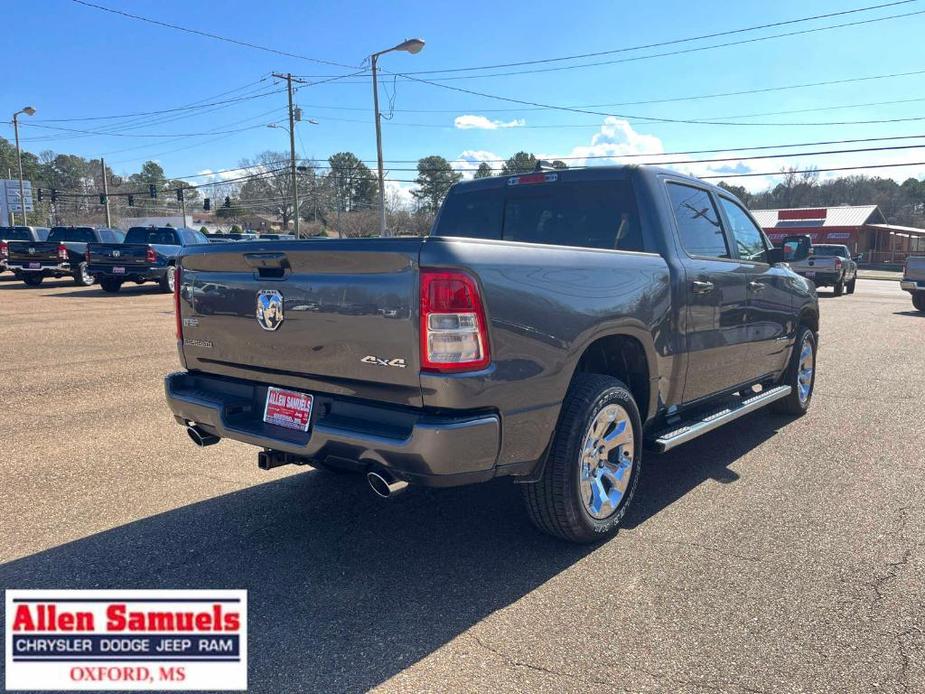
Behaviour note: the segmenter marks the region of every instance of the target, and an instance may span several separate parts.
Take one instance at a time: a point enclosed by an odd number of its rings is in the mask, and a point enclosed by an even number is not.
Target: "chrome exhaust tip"
[[[371,471],[367,473],[367,480],[374,493],[383,498],[389,498],[398,494],[405,490],[408,486],[407,482],[393,478],[390,473],[383,471]]]
[[[222,439],[201,429],[194,425],[192,425],[187,427],[186,431],[191,440],[199,447],[203,447],[216,444]]]

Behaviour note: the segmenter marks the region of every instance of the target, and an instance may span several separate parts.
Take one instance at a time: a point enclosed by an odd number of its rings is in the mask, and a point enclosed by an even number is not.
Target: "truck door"
[[[688,364],[683,401],[690,402],[732,387],[748,379],[744,375],[748,358],[747,277],[750,267],[733,256],[713,198],[709,191],[689,184],[669,181],[667,187],[680,242],[686,278],[678,299],[685,307],[685,324],[683,329],[688,353]]]
[[[789,286],[788,274],[783,268],[771,265],[768,261],[769,247],[762,231],[740,204],[729,198],[719,195],[720,207],[734,244],[734,252],[747,268],[748,316],[750,351],[748,378],[756,380],[771,374],[777,374],[785,367],[795,329],[792,304],[792,290]]]

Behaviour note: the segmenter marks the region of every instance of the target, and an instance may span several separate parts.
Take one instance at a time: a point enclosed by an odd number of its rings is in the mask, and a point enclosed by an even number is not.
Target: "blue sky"
[[[287,132],[263,126],[286,117],[285,93],[274,93],[218,107],[129,120],[59,121],[160,110],[274,91],[271,71],[291,72],[315,80],[351,72],[346,68],[258,51],[120,17],[64,0],[5,3],[5,66],[0,101],[9,114],[29,103],[39,110],[22,130],[25,148],[105,157],[116,173],[132,173],[145,159],[157,159],[172,178],[229,168],[263,150],[287,151]],[[530,60],[617,49],[878,4],[876,0],[700,2],[656,0],[646,3],[535,0],[531,2],[314,2],[229,0],[220,4],[187,0],[99,0],[99,4],[305,56],[357,67],[368,54],[415,35],[428,43],[419,55],[396,53],[382,57],[381,68],[393,71],[436,70]],[[563,156],[651,153],[925,133],[925,121],[838,125],[773,125],[769,124],[911,118],[925,115],[925,74],[739,96],[595,108],[629,118],[539,110],[382,76],[383,111],[396,110],[383,129],[386,160],[413,160],[431,154],[470,159],[505,157],[519,150]],[[925,70],[920,48],[925,29],[925,13],[864,25],[669,56],[549,72],[447,81],[442,84],[546,104],[578,106],[646,101]],[[319,125],[299,124],[297,150],[306,157],[323,159],[335,151],[350,150],[366,161],[376,158],[369,77],[353,77],[299,89],[296,101]],[[695,173],[775,170],[790,164],[826,167],[925,161],[924,149],[684,166]],[[922,1],[839,17],[669,47],[535,66],[543,68],[619,59],[925,10]],[[644,117],[729,120],[747,125],[716,125],[645,122]],[[898,179],[925,174],[925,165],[878,171]],[[114,129],[119,135],[87,135],[35,127],[40,126],[89,130]],[[411,164],[392,163],[390,178],[412,179]],[[770,179],[740,179],[751,188],[765,187]],[[426,78],[469,76],[474,73],[423,74]],[[8,124],[0,135],[12,137]]]

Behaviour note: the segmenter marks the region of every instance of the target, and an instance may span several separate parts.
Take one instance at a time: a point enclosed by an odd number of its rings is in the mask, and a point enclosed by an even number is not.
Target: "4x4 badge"
[[[274,331],[280,326],[284,319],[284,311],[283,298],[279,291],[273,290],[262,290],[257,293],[256,319],[261,328],[268,331]]]

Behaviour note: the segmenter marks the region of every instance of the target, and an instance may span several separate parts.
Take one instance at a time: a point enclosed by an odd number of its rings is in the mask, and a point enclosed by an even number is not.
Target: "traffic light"
[[[206,212],[211,210],[211,199],[209,198],[204,198],[203,204],[203,208]]]
[[[183,189],[182,188],[178,188],[176,192],[177,198],[177,200],[182,202],[184,199]]]
[[[51,193],[51,201],[52,203],[56,203],[58,199],[58,194],[56,190],[52,188]]]
[[[99,201],[100,205],[105,205],[107,202],[107,196],[104,194],[100,194],[99,197]]]
[[[152,199],[157,199],[157,188],[155,184],[149,184],[149,197]]]
[[[43,200],[43,191],[40,187],[37,191],[37,196],[38,202],[42,202]]]
[[[127,201],[128,207],[134,207],[134,195],[130,194],[127,197]]]

